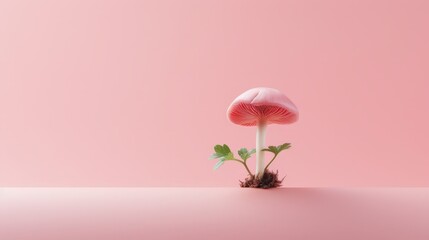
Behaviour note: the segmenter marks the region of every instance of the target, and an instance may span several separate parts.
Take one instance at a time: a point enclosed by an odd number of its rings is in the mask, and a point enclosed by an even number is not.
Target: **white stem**
[[[262,178],[264,171],[265,166],[264,159],[264,151],[260,151],[264,148],[265,143],[266,127],[267,126],[265,122],[260,122],[257,127],[256,140],[256,172],[255,176],[259,177],[257,178]]]

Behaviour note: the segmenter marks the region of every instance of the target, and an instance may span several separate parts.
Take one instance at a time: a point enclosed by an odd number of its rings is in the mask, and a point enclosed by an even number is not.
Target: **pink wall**
[[[237,180],[245,175],[244,169],[233,163],[224,164],[216,173],[212,169],[214,162],[207,160],[215,143],[229,143],[233,148],[254,146],[255,129],[237,126],[228,122],[225,113],[230,102],[243,91],[256,86],[267,86],[280,89],[292,99],[300,110],[300,121],[290,126],[269,126],[267,136],[268,145],[291,141],[293,147],[272,165],[283,174],[287,173],[286,186],[429,186],[429,155],[428,151],[429,121],[429,1],[341,1],[217,1],[59,1],[0,1],[0,186],[237,186]]]

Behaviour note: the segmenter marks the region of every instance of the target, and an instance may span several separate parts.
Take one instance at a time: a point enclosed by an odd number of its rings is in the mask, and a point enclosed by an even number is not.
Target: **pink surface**
[[[212,169],[214,162],[207,160],[215,144],[228,143],[233,149],[254,147],[255,129],[232,125],[224,115],[233,98],[249,88],[264,86],[276,88],[290,97],[300,110],[300,121],[289,126],[271,125],[267,133],[267,144],[292,143],[292,147],[272,164],[286,179],[285,186],[428,186],[429,86],[429,0],[372,0],[354,1],[332,0],[253,1],[235,0],[182,1],[164,0],[158,1],[36,0],[0,1],[0,186],[238,186],[238,179],[245,178],[245,171],[237,164],[226,164],[215,173]]]
[[[106,239],[152,239],[227,239],[325,239],[334,240],[347,239],[354,240],[360,239],[377,240],[381,239],[400,240],[406,239],[421,240],[429,240],[429,231],[427,227],[429,220],[429,188],[358,188],[354,189],[336,188],[293,188],[270,190],[240,189],[234,188],[72,188],[28,188],[8,189],[0,189],[0,238],[6,240]]]

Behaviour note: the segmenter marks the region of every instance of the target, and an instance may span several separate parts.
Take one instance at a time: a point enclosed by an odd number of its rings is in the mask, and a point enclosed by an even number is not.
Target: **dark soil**
[[[280,187],[282,182],[284,179],[279,180],[278,175],[278,171],[275,171],[277,172],[267,170],[264,174],[262,178],[262,179],[257,178],[253,175],[247,177],[244,181],[240,181],[240,186],[244,188],[261,188],[265,189],[272,188]]]

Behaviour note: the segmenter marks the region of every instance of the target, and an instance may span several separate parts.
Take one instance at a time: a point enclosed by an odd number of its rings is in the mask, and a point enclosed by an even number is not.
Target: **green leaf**
[[[220,158],[223,156],[217,153],[213,153],[210,157],[209,159],[215,159]]]
[[[269,146],[269,148],[272,152],[277,153],[278,151],[276,146]]]
[[[230,160],[234,159],[234,156],[229,147],[225,144],[223,145],[216,145],[214,148],[215,153],[213,153],[210,157],[210,159]]]
[[[280,153],[282,151],[287,149],[291,147],[291,144],[289,143],[284,143],[284,144],[277,146],[270,146],[267,148],[260,150],[263,151],[267,151],[271,152],[276,155]]]
[[[277,148],[274,146],[270,146],[267,148],[265,148],[260,151],[266,151],[271,152],[275,154],[277,153]]]
[[[234,156],[232,152],[230,152],[225,156],[225,160],[233,160],[234,158]]]
[[[246,160],[250,157],[247,149],[245,148],[241,148],[242,149],[238,150],[238,153],[240,157],[244,160]]]
[[[230,148],[225,144],[223,146],[224,153],[228,154],[229,153],[231,152]]]
[[[223,153],[223,146],[221,145],[216,145],[214,148],[215,152],[218,153]]]
[[[245,161],[249,158],[252,156],[251,155],[255,153],[256,151],[257,150],[253,149],[249,151],[248,152],[247,148],[241,148],[238,152],[239,156]]]
[[[280,145],[277,147],[279,152],[280,152],[287,149],[291,147],[291,144],[289,143],[285,143],[281,145]]]
[[[214,169],[215,170],[216,170],[221,166],[223,165],[224,161],[225,160],[220,160],[215,164]]]

